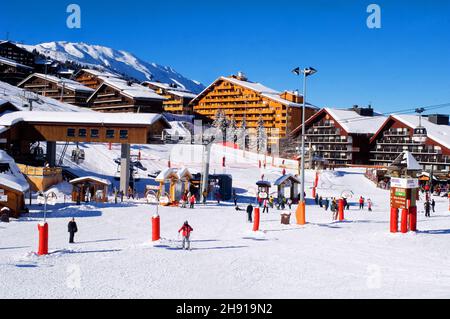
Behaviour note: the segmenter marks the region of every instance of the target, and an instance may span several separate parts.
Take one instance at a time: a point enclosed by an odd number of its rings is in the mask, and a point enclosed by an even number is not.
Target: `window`
[[[112,129],[108,129],[110,130],[106,130],[106,138],[111,139],[115,137],[115,131]]]
[[[87,137],[87,129],[79,129],[78,136],[83,138]]]
[[[77,131],[73,128],[68,128],[67,131],[67,137],[75,137],[75,131]]]
[[[97,129],[91,129],[91,138],[99,138],[99,130]]]
[[[120,139],[128,139],[128,130],[120,130]]]

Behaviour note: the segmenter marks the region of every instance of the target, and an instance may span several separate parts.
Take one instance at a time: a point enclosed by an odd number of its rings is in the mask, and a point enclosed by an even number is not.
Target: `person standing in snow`
[[[206,205],[208,194],[207,190],[206,189],[202,192],[203,198],[203,204]]]
[[[372,203],[371,199],[369,199],[367,200],[368,206],[368,211],[371,212],[372,212]]]
[[[272,196],[270,196],[269,201],[269,205],[273,210],[274,206],[274,197]]]
[[[182,249],[189,250],[190,248],[190,235],[193,230],[193,228],[189,225],[188,221],[185,221],[184,225],[179,229],[178,233],[181,233],[183,238],[182,245]]]
[[[337,202],[335,198],[333,198],[332,201],[331,206],[331,210],[333,214],[333,221],[336,221],[338,218],[338,209]]]
[[[217,191],[215,196],[218,204],[220,204],[221,199],[221,195],[219,191]]]
[[[328,210],[330,203],[329,199],[327,198],[326,197],[324,205],[325,211],[329,211]]]
[[[318,203],[321,209],[323,206],[323,199],[321,195],[318,200]]]
[[[247,211],[248,216],[248,220],[250,223],[253,222],[252,220],[253,208],[253,207],[250,203],[247,207],[246,211]]]
[[[196,199],[194,194],[193,193],[189,199],[190,207],[190,209],[194,209],[194,204],[195,206]]]
[[[431,204],[432,210],[434,214],[435,212],[435,206],[436,204],[434,199],[432,199]]]
[[[186,208],[187,207],[188,197],[186,192],[181,196],[181,200],[182,208]]]
[[[431,205],[429,201],[426,201],[424,205],[425,211],[425,217],[431,217],[430,214],[431,209]]]
[[[315,200],[316,205],[320,204],[319,203],[319,195],[317,194],[316,193]]]
[[[263,213],[269,213],[269,203],[268,199],[264,199],[263,202]]]
[[[233,190],[233,194],[234,206],[237,206],[238,199],[236,194],[236,190]]]
[[[127,197],[129,201],[132,197],[133,201],[135,199],[134,192],[131,186],[129,186],[128,189],[128,195]]]
[[[292,207],[293,202],[291,198],[290,197],[287,201],[288,206],[291,211]]]
[[[69,239],[69,243],[74,243],[74,239],[75,233],[79,232],[78,231],[77,225],[75,221],[75,218],[71,218],[73,219],[68,223],[68,231],[70,235]]]
[[[360,210],[363,210],[364,208],[364,198],[361,196],[359,200],[359,204]]]

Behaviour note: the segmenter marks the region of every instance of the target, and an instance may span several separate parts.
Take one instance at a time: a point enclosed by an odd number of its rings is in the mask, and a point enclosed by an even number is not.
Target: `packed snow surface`
[[[36,255],[38,235],[36,224],[42,221],[42,207],[33,204],[30,215],[9,224],[0,224],[0,298],[448,298],[450,289],[450,263],[448,249],[450,230],[450,215],[448,211],[448,199],[436,197],[436,212],[428,220],[423,213],[423,201],[419,202],[418,233],[390,234],[389,229],[389,192],[378,188],[364,177],[360,168],[324,172],[320,175],[318,193],[324,197],[339,196],[342,192],[353,193],[350,211],[346,211],[345,222],[332,222],[331,212],[315,206],[310,196],[315,173],[309,170],[306,175],[307,209],[307,225],[297,227],[293,213],[290,225],[280,225],[280,211],[274,210],[262,215],[260,232],[252,232],[244,211],[236,211],[232,204],[209,201],[206,206],[197,205],[194,210],[159,206],[162,241],[151,243],[151,219],[158,209],[140,200],[133,200],[118,204],[89,204],[78,206],[64,201],[64,192],[71,193],[66,183],[58,187],[58,204],[49,208],[48,220],[50,232],[49,255],[41,258]],[[213,147],[211,172],[231,174],[239,200],[239,207],[245,209],[249,201],[254,203],[257,182],[264,173],[265,180],[274,181],[280,177],[282,168],[269,166],[260,170],[256,161],[240,157],[227,157],[227,168],[220,167],[223,153],[220,147]],[[169,157],[174,168],[186,167],[193,173],[201,168],[201,146],[186,152],[187,146],[133,146],[132,155],[141,152],[143,165],[151,172],[166,169]],[[81,145],[86,152],[86,162],[76,165],[67,158],[64,164],[69,166],[81,176],[98,176],[112,180],[117,168],[113,161],[121,152],[117,144],[110,151],[107,145]],[[181,251],[177,231],[186,219],[194,228],[191,251]],[[74,246],[68,244],[67,223],[71,217],[76,217],[79,229]],[[373,200],[374,212],[359,211],[356,203],[360,195]],[[141,199],[144,186],[151,183],[150,178],[142,178],[139,189]]]

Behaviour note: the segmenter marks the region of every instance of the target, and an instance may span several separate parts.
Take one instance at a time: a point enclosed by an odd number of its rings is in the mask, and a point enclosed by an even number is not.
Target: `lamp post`
[[[298,67],[292,71],[295,75],[299,76],[303,73],[303,95],[302,118],[302,124],[301,147],[300,151],[301,157],[301,167],[300,171],[301,175],[301,189],[299,206],[296,214],[297,218],[297,224],[302,225],[306,224],[305,215],[305,205],[306,207],[304,192],[305,194],[305,157],[304,159],[305,151],[305,127],[306,105],[306,81],[307,77],[317,73],[317,70],[311,67],[303,69]]]

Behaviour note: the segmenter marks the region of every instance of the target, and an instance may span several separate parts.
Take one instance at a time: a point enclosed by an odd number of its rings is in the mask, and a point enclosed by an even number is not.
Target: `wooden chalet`
[[[89,105],[91,109],[102,112],[123,112],[146,113],[163,113],[163,103],[166,99],[152,90],[139,84],[116,78],[109,78],[99,77],[103,82],[92,95],[88,100]]]
[[[0,81],[8,83],[12,85],[16,85],[22,81],[27,77],[33,72],[33,67],[27,66],[14,61],[4,57],[0,57]]]
[[[419,127],[419,116],[413,115],[391,115],[382,125],[370,141],[370,161],[373,165],[386,166],[390,165],[402,152],[409,151],[424,169],[428,171],[432,170],[436,173],[448,173],[450,170],[450,137],[449,114],[444,115],[431,115],[422,118],[421,125],[427,131],[425,141],[416,141],[414,138],[414,130]]]
[[[25,66],[35,67],[35,61],[36,55],[10,41],[0,41],[0,57],[3,57]]]
[[[29,91],[67,103],[82,107],[87,107],[87,99],[94,93],[94,89],[86,87],[75,81],[63,78],[59,78],[51,75],[46,75],[39,73],[34,73],[18,84],[18,87],[23,88]]]
[[[108,189],[111,184],[108,180],[100,178],[93,176],[86,176],[84,177],[78,178],[70,181],[73,187],[72,194],[72,201],[79,203],[84,202],[108,203]]]
[[[279,137],[284,137],[301,124],[302,118],[302,109],[303,97],[295,92],[279,92],[269,88],[259,83],[250,82],[242,73],[228,77],[220,77],[209,86],[195,98],[190,102],[194,112],[208,117],[214,119],[218,110],[222,110],[229,120],[233,115],[239,126],[245,119],[246,125],[250,134],[256,134],[256,130],[261,115],[268,135],[270,144],[276,143]],[[311,105],[307,103],[306,112],[306,118],[310,117],[316,113],[317,109]]]
[[[165,112],[182,115],[189,115],[193,114],[192,106],[191,108],[190,103],[197,95],[193,93],[180,87],[175,84],[169,84],[157,82],[152,82],[146,81],[141,84],[153,90],[158,94],[166,98],[167,100],[163,102],[163,105]]]
[[[337,109],[325,108],[323,109],[305,122],[305,129],[306,133],[305,138],[305,160],[313,162],[323,161],[331,166],[362,165],[369,164],[369,154],[370,150],[369,143],[370,138],[375,134],[387,117],[375,113],[371,107],[365,108],[355,106],[351,109]],[[290,137],[281,143],[281,153],[285,156],[299,156],[299,150],[295,147],[299,147],[301,143],[302,126],[301,125],[291,133]]]
[[[119,75],[108,72],[89,69],[83,69],[79,71],[73,76],[73,80],[74,80],[85,86],[95,90],[99,88],[99,87],[103,82],[102,78],[120,78],[120,76]]]

